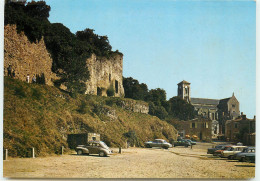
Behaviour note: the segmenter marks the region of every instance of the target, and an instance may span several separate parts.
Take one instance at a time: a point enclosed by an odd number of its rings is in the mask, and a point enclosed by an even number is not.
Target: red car
[[[230,150],[232,145],[227,145],[229,146],[225,146],[224,149],[220,150],[216,150],[213,154],[213,156],[221,156],[221,153],[224,151],[229,151]]]

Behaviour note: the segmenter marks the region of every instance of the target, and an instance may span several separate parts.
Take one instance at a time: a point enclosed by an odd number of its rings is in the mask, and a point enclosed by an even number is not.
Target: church
[[[194,108],[198,115],[200,115],[204,118],[206,118],[212,121],[212,138],[216,138],[219,137],[224,136],[225,130],[225,122],[228,120],[233,120],[239,117],[240,115],[239,102],[236,98],[234,94],[230,97],[223,99],[218,99],[198,98],[194,98],[189,95],[191,95],[190,88],[190,83],[184,80],[177,84],[178,86],[177,95],[186,101],[194,106]]]

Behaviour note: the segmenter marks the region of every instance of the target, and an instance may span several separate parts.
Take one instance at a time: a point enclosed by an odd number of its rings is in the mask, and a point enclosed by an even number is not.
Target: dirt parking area
[[[76,155],[76,153],[59,156],[55,156],[32,158],[10,158],[3,163],[4,169],[4,177],[13,178],[253,178],[255,175],[255,163],[246,163],[214,157],[206,154],[206,148],[212,146],[208,144],[200,144],[193,146],[193,149],[181,147],[176,147],[168,149],[169,150],[154,148],[134,148],[124,149],[122,154],[115,153],[107,157],[80,155]]]

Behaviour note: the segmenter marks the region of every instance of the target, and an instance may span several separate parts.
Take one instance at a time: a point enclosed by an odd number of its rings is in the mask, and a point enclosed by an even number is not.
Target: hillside
[[[174,127],[154,116],[146,114],[133,112],[123,108],[122,103],[132,101],[133,104],[137,104],[139,101],[129,99],[84,95],[79,95],[75,98],[70,97],[69,94],[54,87],[46,85],[32,84],[28,84],[22,81],[5,77],[4,88],[4,148],[9,150],[10,156],[25,156],[29,148],[35,147],[36,151],[36,155],[41,156],[59,152],[61,146],[67,147],[66,139],[68,134],[75,133],[96,132],[101,134],[101,139],[105,141],[109,146],[125,146],[126,141],[128,140],[137,146],[143,146],[145,141],[156,138],[171,139],[176,139],[177,133]]]

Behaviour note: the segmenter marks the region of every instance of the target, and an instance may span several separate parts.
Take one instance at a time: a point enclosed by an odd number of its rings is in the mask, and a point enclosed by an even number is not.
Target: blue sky
[[[240,103],[240,111],[246,113],[250,119],[255,115],[256,101],[256,33],[255,16],[256,14],[254,1],[223,1],[219,0],[213,1],[149,0],[49,0],[45,1],[51,6],[51,11],[49,20],[53,23],[58,22],[62,23],[69,28],[74,33],[89,28],[94,29],[96,34],[103,35],[107,35],[114,50],[119,49],[124,55],[123,77],[132,77],[138,80],[142,83],[146,83],[149,89],[162,88],[167,91],[167,99],[177,95],[177,85],[180,81],[185,80],[191,83],[191,97],[219,99],[229,97],[234,93]]]

